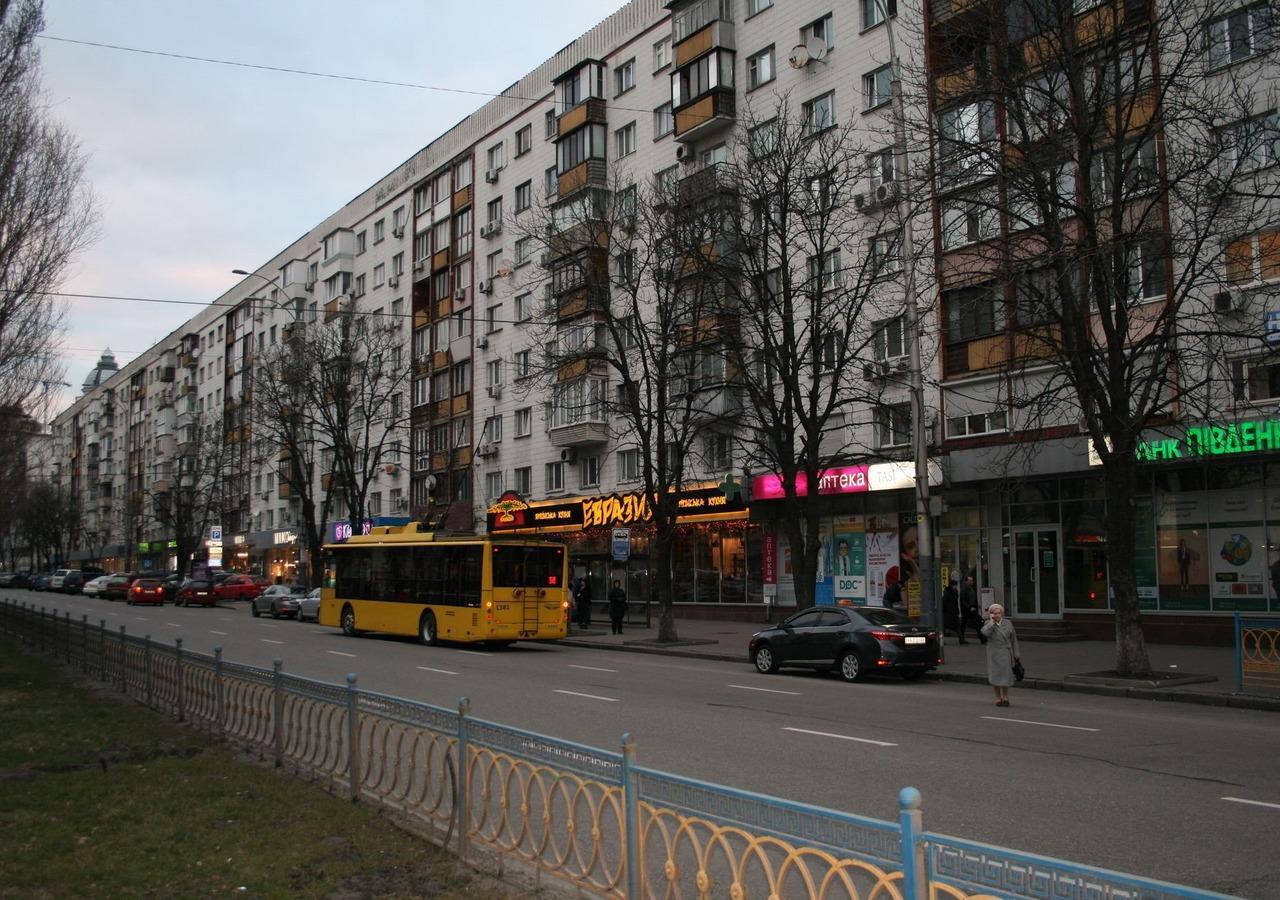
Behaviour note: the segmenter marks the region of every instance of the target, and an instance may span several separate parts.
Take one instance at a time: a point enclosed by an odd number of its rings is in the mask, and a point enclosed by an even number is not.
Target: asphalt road
[[[450,707],[465,695],[480,718],[613,750],[627,730],[637,737],[640,764],[756,792],[895,821],[897,790],[908,784],[921,789],[926,829],[1243,896],[1280,898],[1280,717],[1274,713],[1038,691],[1014,691],[1010,708],[997,708],[986,686],[938,682],[874,681],[849,686],[827,675],[759,675],[744,658],[739,664],[546,645],[516,645],[510,648],[422,647],[407,639],[364,636],[353,639],[311,623],[251,618],[246,603],[227,608],[133,607],[86,597],[3,591],[3,595],[72,613],[166,643],[181,635],[188,650],[207,652],[220,645],[227,660],[267,667],[278,656],[289,673],[340,683],[352,671],[361,687]]]

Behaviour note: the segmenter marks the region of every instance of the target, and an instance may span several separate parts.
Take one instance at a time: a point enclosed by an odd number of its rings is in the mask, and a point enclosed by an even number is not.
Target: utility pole
[[[902,87],[901,61],[898,55],[892,18],[885,0],[875,0],[886,28],[890,57],[891,79],[891,107],[894,120],[895,166],[894,180],[898,183],[897,211],[901,228],[900,245],[903,259],[904,323],[908,338],[909,360],[909,385],[911,413],[911,437],[914,457],[916,517],[921,605],[938,629],[940,658],[944,644],[944,622],[941,607],[940,592],[936,590],[933,527],[929,489],[928,428],[925,411],[920,318],[916,294],[912,204],[907,185],[909,165],[905,109]]]

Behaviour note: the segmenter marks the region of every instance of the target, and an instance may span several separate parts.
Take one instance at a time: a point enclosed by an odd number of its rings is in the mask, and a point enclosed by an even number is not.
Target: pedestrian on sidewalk
[[[980,610],[980,606],[973,575],[968,575],[959,593],[960,617],[958,631],[959,644],[965,644],[965,627],[971,626],[982,644],[986,644],[987,640],[982,630],[983,625]]]
[[[1012,623],[1004,617],[1004,607],[999,604],[992,604],[989,608],[989,619],[982,627],[980,633],[987,637],[987,658],[988,680],[994,689],[997,707],[1009,707],[1008,690],[1015,683],[1014,664],[1019,658],[1019,650],[1015,631]]]
[[[579,626],[584,629],[588,628],[592,625],[591,616],[591,602],[592,596],[590,580],[584,576],[579,579],[578,588],[574,595],[575,607],[577,613]]]
[[[625,592],[621,586],[620,580],[614,579],[608,598],[608,610],[613,634],[621,635],[623,631],[623,620],[629,607]]]
[[[956,578],[949,578],[947,585],[943,592],[942,598],[943,620],[943,635],[948,631],[954,632],[960,639],[960,643],[964,643],[961,631],[959,599]]]

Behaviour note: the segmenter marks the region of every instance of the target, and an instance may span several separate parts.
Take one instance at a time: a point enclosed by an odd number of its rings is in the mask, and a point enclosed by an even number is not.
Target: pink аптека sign
[[[829,495],[868,492],[868,465],[855,466],[826,469],[820,475],[818,481],[818,495]],[[782,499],[785,495],[782,477],[776,474],[757,475],[752,481],[751,496],[753,500]],[[807,496],[808,492],[807,476],[801,473],[796,475],[796,496]]]

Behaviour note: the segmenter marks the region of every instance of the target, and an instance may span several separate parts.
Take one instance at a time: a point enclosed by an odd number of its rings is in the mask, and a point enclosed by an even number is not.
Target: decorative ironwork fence
[[[0,606],[0,630],[182,722],[273,755],[276,764],[331,782],[355,799],[398,811],[467,860],[480,847],[525,864],[536,876],[600,896],[634,898],[786,897],[813,900],[966,900],[980,897],[1210,900],[1222,895],[923,831],[920,792],[908,787],[899,792],[900,821],[893,823],[764,796],[637,766],[632,736],[623,735],[620,752],[607,751],[475,718],[465,697],[454,710],[360,689],[353,674],[340,686],[284,674],[280,659],[269,670],[225,661],[219,647],[211,657],[127,634],[40,608],[6,599]]]
[[[1251,689],[1260,689],[1273,693],[1280,692],[1280,617],[1270,616],[1246,615],[1236,612],[1235,617],[1236,673],[1236,691],[1241,692]]]

